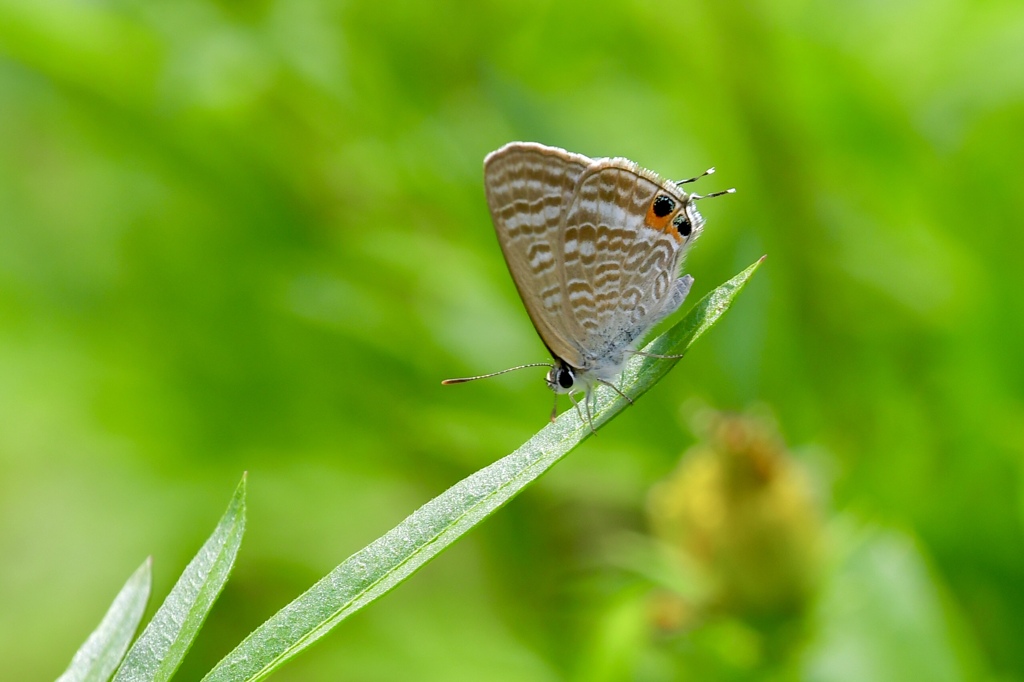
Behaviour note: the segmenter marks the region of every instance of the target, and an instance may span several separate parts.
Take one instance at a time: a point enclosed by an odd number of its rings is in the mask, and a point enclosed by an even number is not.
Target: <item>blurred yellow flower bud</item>
[[[722,610],[739,616],[774,618],[798,615],[811,597],[820,572],[822,518],[807,474],[787,452],[774,426],[766,419],[749,415],[733,415],[703,410],[697,429],[702,442],[687,451],[675,473],[652,490],[649,500],[649,515],[655,534],[685,555],[687,562],[696,566],[710,586],[705,603],[693,605],[696,611]]]

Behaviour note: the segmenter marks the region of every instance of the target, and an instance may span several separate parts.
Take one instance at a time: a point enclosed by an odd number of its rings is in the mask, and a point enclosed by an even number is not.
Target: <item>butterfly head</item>
[[[556,361],[547,374],[545,378],[547,384],[550,389],[558,394],[569,393],[576,387],[577,380],[574,369],[560,359],[556,359]]]

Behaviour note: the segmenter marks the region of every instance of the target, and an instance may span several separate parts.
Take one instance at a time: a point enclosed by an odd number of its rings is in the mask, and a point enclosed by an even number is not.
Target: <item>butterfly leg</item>
[[[634,401],[621,390],[612,383],[599,378],[598,382],[611,388],[623,398],[632,405]]]
[[[567,394],[569,398],[576,410],[581,422],[586,422],[589,426],[592,433],[596,435],[596,431],[594,428],[592,420],[584,418],[583,412],[581,410],[578,401],[573,397],[571,392]],[[586,395],[585,400],[589,397],[589,391]],[[589,417],[589,405],[587,409]]]

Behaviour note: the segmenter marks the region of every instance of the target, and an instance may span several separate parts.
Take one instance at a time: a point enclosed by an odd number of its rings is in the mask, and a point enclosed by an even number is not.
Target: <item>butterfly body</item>
[[[693,201],[699,197],[624,158],[595,159],[536,143],[513,142],[488,155],[484,161],[487,198],[498,239],[516,287],[534,325],[555,361],[546,382],[557,393],[586,392],[588,399],[596,383],[611,383],[620,373],[629,355],[653,326],[680,307],[691,286],[693,278],[677,276],[688,246],[700,235],[704,222]]]

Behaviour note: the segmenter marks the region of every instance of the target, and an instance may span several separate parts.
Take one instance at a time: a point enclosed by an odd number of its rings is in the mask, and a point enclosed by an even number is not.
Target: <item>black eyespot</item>
[[[670,197],[663,195],[659,195],[654,201],[652,208],[654,215],[660,218],[667,216],[675,209],[675,201]]]
[[[683,237],[687,237],[691,234],[692,228],[690,221],[687,216],[682,213],[673,220],[673,226],[676,227],[679,232]]]
[[[558,369],[557,379],[559,386],[564,389],[568,389],[572,387],[574,383],[574,378],[570,369],[562,367]]]

